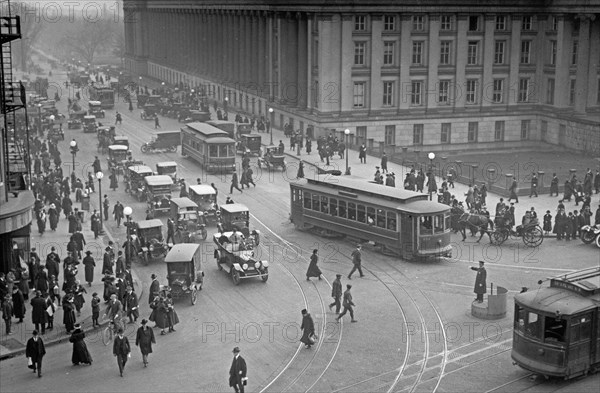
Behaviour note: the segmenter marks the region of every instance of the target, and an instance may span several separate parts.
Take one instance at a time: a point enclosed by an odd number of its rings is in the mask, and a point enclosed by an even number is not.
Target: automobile
[[[285,156],[279,152],[279,148],[275,146],[266,147],[266,150],[263,156],[258,158],[258,161],[257,161],[259,168],[266,167],[269,171],[279,167],[281,167],[284,172],[286,168]]]
[[[144,108],[144,107],[146,104],[149,96],[145,94],[137,94],[137,108]]]
[[[179,240],[176,232],[175,239],[177,243],[184,242],[191,242],[189,240],[199,237],[204,241],[207,237],[206,224],[202,215],[199,214],[198,205],[188,198],[184,197],[182,198],[171,198],[170,203],[170,218],[174,221],[179,233]]]
[[[87,114],[95,116],[97,118],[104,118],[105,116],[105,112],[102,108],[102,105],[100,101],[89,101],[88,104],[89,109]]]
[[[220,232],[229,232],[235,229],[240,230],[245,237],[250,237],[249,220],[249,210],[245,205],[237,203],[225,204],[220,206],[220,210],[218,228]]]
[[[243,135],[248,134],[250,134],[252,131],[252,127],[250,123],[238,123],[237,126],[237,136],[238,138]]]
[[[175,299],[182,298],[189,295],[192,306],[196,304],[198,291],[202,290],[204,273],[201,268],[202,252],[201,254],[202,247],[198,244],[175,244],[169,251],[164,260],[167,267],[167,275],[168,285],[171,290],[171,296]]]
[[[261,135],[257,134],[242,134],[239,139],[236,145],[237,152],[245,153],[251,155],[255,155],[260,156],[261,150]]]
[[[186,123],[197,122],[205,122],[210,120],[211,116],[210,112],[206,112],[197,110],[186,110],[184,109],[179,112],[178,121]]]
[[[125,167],[122,163],[127,161],[128,147],[121,145],[109,145],[108,148],[108,156],[109,154],[108,162],[109,170],[111,171],[114,169],[118,173],[123,173]]]
[[[181,135],[180,131],[166,131],[162,132],[156,132],[154,137],[152,138],[150,142],[144,143],[141,147],[141,153],[167,152],[173,152],[177,151],[177,147],[181,144]]]
[[[116,145],[120,145],[125,146],[129,149],[130,143],[129,145],[129,140],[128,136],[122,135],[115,135],[113,138],[113,144]]]
[[[147,166],[143,165],[135,165],[133,166],[128,166],[124,173],[124,182],[126,182],[126,189],[131,195],[135,195],[138,201],[142,201],[146,198],[145,185],[144,179],[149,176],[151,176],[154,174],[151,168]]]
[[[150,120],[154,119],[157,114],[157,106],[153,104],[145,104],[140,114],[141,119],[146,120]]]
[[[144,265],[148,264],[150,260],[162,258],[166,256],[169,250],[169,246],[165,241],[162,230],[163,224],[161,220],[157,219],[153,219],[149,220],[144,220],[133,223],[133,230],[136,234],[132,236],[133,243],[138,254],[138,258],[142,261]]]
[[[216,223],[218,220],[220,215],[220,211],[217,204],[217,192],[213,187],[207,184],[202,184],[198,185],[190,185],[188,188],[188,194],[190,199],[198,205],[199,214],[202,215],[206,224],[211,223]]]
[[[88,115],[83,117],[82,121],[83,131],[85,133],[97,133],[97,130],[96,117],[92,115]]]
[[[82,127],[82,123],[84,116],[86,116],[87,112],[83,110],[79,110],[81,111],[77,111],[71,112],[69,114],[69,118],[67,122],[67,128],[70,129],[78,129]]]
[[[169,161],[165,162],[160,162],[156,164],[156,173],[159,175],[166,175],[170,176],[174,184],[178,184],[177,169],[177,163],[173,161]]]
[[[233,231],[221,231],[213,235],[213,240],[216,246],[214,253],[218,270],[227,272],[231,277],[234,285],[238,285],[242,279],[253,278],[261,278],[263,282],[267,282],[269,275],[268,269],[269,265],[268,261],[259,259],[255,251],[259,244],[259,238],[258,231],[254,231],[248,236],[242,236],[238,230]]]
[[[144,181],[145,183],[146,200],[148,203],[148,208],[152,214],[162,213],[166,213],[170,211],[170,202],[173,183],[171,177],[166,175],[154,175],[145,177]]]
[[[49,130],[48,135],[48,139],[56,142],[60,140],[62,141],[65,139],[65,135],[63,129],[58,126],[54,126]]]

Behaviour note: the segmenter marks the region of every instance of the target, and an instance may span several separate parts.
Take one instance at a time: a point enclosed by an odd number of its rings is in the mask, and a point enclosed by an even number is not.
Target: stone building
[[[343,2],[316,0],[291,1],[247,0],[196,1],[124,0],[126,65],[135,73],[169,83],[178,83],[204,90],[210,98],[250,114],[268,116],[277,128],[286,123],[304,131],[311,125],[317,134],[350,129],[351,144],[364,143],[370,148],[401,152],[401,147],[425,146],[434,150],[457,150],[534,145],[542,141],[596,154],[600,153],[600,0],[491,0],[485,1],[409,0],[400,2],[392,0]]]

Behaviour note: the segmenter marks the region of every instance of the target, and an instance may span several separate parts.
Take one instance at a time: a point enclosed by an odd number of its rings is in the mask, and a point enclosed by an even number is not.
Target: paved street
[[[267,283],[250,279],[235,287],[230,278],[218,270],[213,255],[213,245],[208,240],[202,245],[205,285],[194,307],[184,298],[175,304],[181,322],[174,333],[157,337],[157,344],[148,369],[143,368],[139,352],[135,348],[123,379],[119,378],[116,362],[109,349],[96,340],[87,342],[95,362],[92,367],[72,367],[69,343],[48,348],[43,379],[39,382],[25,366],[25,356],[0,362],[1,391],[191,391],[214,392],[230,391],[227,382],[232,347],[239,346],[248,364],[249,392],[313,391],[318,392],[413,391],[468,392],[503,391],[595,392],[600,378],[594,376],[567,384],[528,379],[529,373],[511,364],[510,353],[512,338],[512,296],[524,286],[534,289],[539,279],[600,263],[598,249],[578,241],[560,242],[548,237],[539,249],[527,249],[521,241],[509,240],[502,247],[491,246],[487,240],[478,245],[472,237],[462,242],[459,235],[453,235],[454,254],[452,258],[423,262],[408,262],[385,256],[366,246],[362,255],[366,277],[352,280],[358,323],[350,325],[348,316],[340,325],[334,322],[335,314],[329,311],[331,283],[336,273],[344,273],[343,284],[351,267],[350,253],[355,246],[349,242],[324,239],[310,233],[297,231],[288,219],[290,209],[289,182],[296,179],[296,155],[286,157],[289,165],[285,172],[270,172],[253,167],[257,186],[242,193],[234,190],[233,199],[248,206],[252,214],[250,226],[262,231],[260,257],[270,262],[270,277]],[[214,182],[219,190],[219,202],[223,203],[229,191],[230,176],[216,176],[202,172],[197,164],[181,157],[179,152],[142,155],[140,145],[150,140],[154,122],[140,120],[138,108],[130,114],[125,103],[118,102],[114,110],[108,110],[104,124],[113,124],[115,109],[123,114],[123,124],[117,127],[117,134],[129,135],[135,159],[141,159],[152,168],[160,161],[177,161],[180,175],[193,185],[198,177],[205,183]],[[470,316],[475,274],[468,269],[482,258],[487,262],[488,282],[509,289],[509,309],[506,317],[497,321],[481,321]],[[66,140],[60,143],[64,165],[69,165],[68,142],[75,137],[80,147],[76,162],[78,177],[86,175],[96,153],[96,136],[77,130],[66,130]],[[308,351],[298,343],[302,308],[307,308],[316,322],[320,343]],[[146,205],[125,194],[122,181],[116,193],[109,190],[105,179],[102,192],[108,194],[112,205],[118,200],[134,209],[133,220],[144,219]],[[152,272],[165,284],[166,266],[156,260],[147,266],[133,265],[142,287],[147,290]],[[349,161],[353,175],[370,181],[378,159],[369,156],[365,165],[359,164],[357,152],[350,152]],[[531,205],[539,212],[555,210],[556,198],[542,196],[533,199],[525,198],[517,208],[517,218]],[[319,249],[320,265],[326,279],[307,282],[304,275],[313,248]],[[111,219],[104,227],[118,243],[123,242],[127,233]],[[161,117],[162,130],[176,130],[181,126],[176,120]],[[396,173],[397,185],[402,182],[406,168],[390,163],[390,170]],[[301,157],[309,163],[321,164],[314,150],[309,157],[303,151]],[[140,299],[142,317],[147,317],[150,312],[145,295]],[[336,158],[331,165],[345,171],[345,161]],[[281,138],[288,145],[281,131],[275,130],[273,134],[276,145]],[[463,196],[466,186],[457,184],[454,193]],[[307,165],[306,176],[317,176],[317,171]],[[59,102],[60,112],[65,113],[66,97]],[[107,157],[101,157],[102,167],[107,174]],[[98,206],[98,194],[92,194],[92,206]],[[496,204],[497,198],[490,194],[487,205]],[[599,202],[596,194],[591,205],[594,211]],[[64,81],[64,72],[53,77]],[[263,143],[269,140],[268,134],[263,134]],[[485,380],[478,378],[483,372],[488,376]]]

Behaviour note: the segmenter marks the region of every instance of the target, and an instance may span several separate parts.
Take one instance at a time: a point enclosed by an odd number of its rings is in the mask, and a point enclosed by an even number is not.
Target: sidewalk
[[[96,240],[90,228],[90,212],[85,212],[85,220],[82,224],[82,231],[87,243],[81,256],[85,256],[85,251],[90,250],[96,263],[94,271],[94,280],[90,288],[85,281],[84,265],[79,263],[77,278],[86,289],[85,302],[77,319],[86,333],[88,340],[92,341],[101,340],[102,327],[109,321],[100,320],[101,328],[92,329],[92,316],[91,303],[92,293],[97,292],[102,300],[100,314],[102,316],[105,306],[103,298],[104,285],[101,279],[104,275],[101,274],[104,250],[109,240],[113,240],[112,235],[108,232],[103,236]],[[62,289],[63,278],[62,263],[67,254],[66,247],[69,238],[68,229],[68,222],[62,214],[56,232],[49,231],[49,224],[45,233],[41,237],[37,230],[35,219],[31,227],[31,248],[35,247],[43,266],[52,246],[54,246],[61,259],[59,285]],[[35,292],[30,289],[29,300],[25,300],[26,313],[23,323],[17,325],[15,317],[12,323],[12,335],[6,335],[4,322],[2,322],[0,337],[0,360],[11,357],[18,356],[24,353],[27,341],[31,336],[34,326],[31,319],[31,307],[30,302]],[[42,337],[46,346],[68,341],[71,334],[67,334],[63,322],[63,314],[62,307],[57,307],[54,316],[54,330],[47,330]],[[143,287],[135,271],[132,268],[132,275],[134,283],[134,289],[140,299],[143,295]],[[73,208],[81,208],[81,203],[74,203]],[[91,199],[97,199],[97,194],[93,193]],[[93,205],[89,207],[92,212],[95,206]],[[65,294],[61,290],[61,297]]]

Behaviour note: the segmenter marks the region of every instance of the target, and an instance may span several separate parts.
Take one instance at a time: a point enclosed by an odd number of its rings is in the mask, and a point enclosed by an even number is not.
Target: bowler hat
[[[336,274],[336,277],[341,278],[342,276],[342,274]]]
[[[240,351],[239,347],[234,347],[232,352],[235,353],[239,353]]]
[[[85,252],[86,255],[91,255],[92,253],[92,252],[88,250],[88,251]]]
[[[147,324],[148,321],[146,319],[142,319],[141,322],[142,326],[143,325]]]

